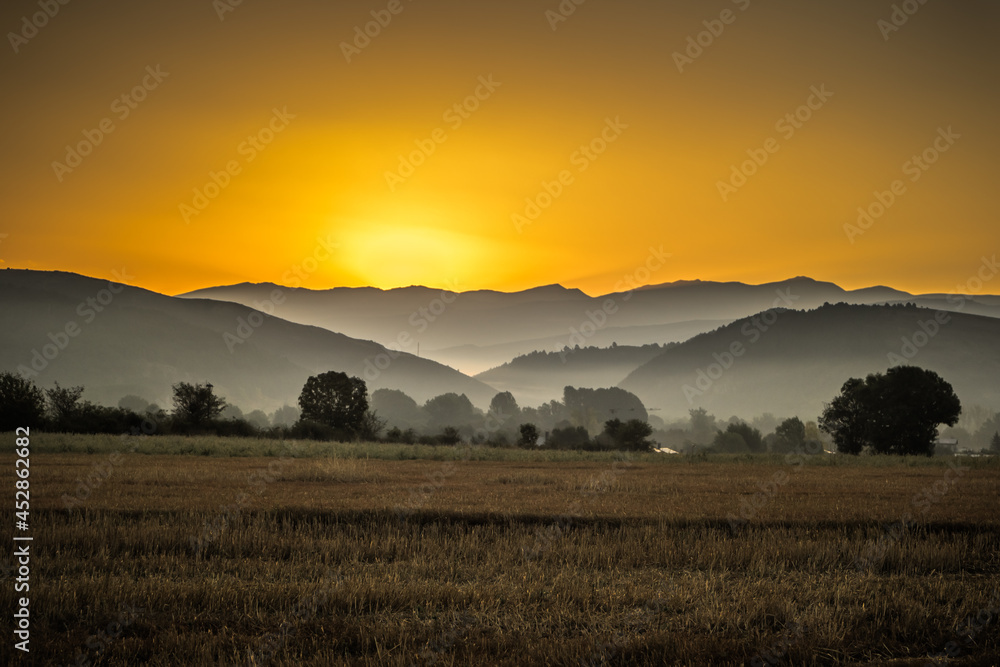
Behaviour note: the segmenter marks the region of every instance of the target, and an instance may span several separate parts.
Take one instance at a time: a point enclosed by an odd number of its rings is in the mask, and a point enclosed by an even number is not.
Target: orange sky
[[[603,293],[647,263],[652,249],[670,256],[649,282],[694,279],[761,282],[805,275],[854,288],[880,283],[918,292],[957,290],[997,248],[996,156],[1000,151],[996,122],[1000,10],[993,1],[927,2],[892,31],[892,2],[589,1],[558,21],[559,1],[529,2],[248,0],[219,15],[227,0],[78,3],[61,4],[55,17],[37,16],[37,2],[12,0],[0,10],[7,41],[0,59],[4,93],[0,196],[0,266],[67,270],[104,278],[124,267],[132,283],[168,294],[241,281],[299,282],[308,287],[426,285],[513,290],[551,282]],[[844,229],[896,182],[898,196],[868,228]],[[344,48],[366,24],[379,18],[385,23],[363,48]],[[756,154],[754,173],[719,190],[734,169]],[[922,167],[910,161],[928,149],[935,162]],[[684,56],[690,37],[706,45]],[[416,151],[412,173],[399,165]],[[78,164],[66,151],[83,143]]]

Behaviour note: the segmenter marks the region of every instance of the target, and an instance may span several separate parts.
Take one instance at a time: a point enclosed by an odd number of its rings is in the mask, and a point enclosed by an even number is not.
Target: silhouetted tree
[[[806,443],[822,443],[823,439],[821,430],[816,421],[807,421],[805,424],[805,439]]]
[[[49,414],[53,428],[59,431],[72,432],[76,427],[82,408],[79,402],[85,387],[81,386],[63,388],[56,382],[54,388],[45,391],[48,400]]]
[[[0,432],[12,431],[19,427],[37,428],[43,422],[45,414],[45,398],[43,392],[31,381],[11,372],[5,371],[0,374]]]
[[[490,402],[489,412],[502,421],[506,421],[517,418],[520,414],[520,410],[515,398],[509,391],[497,393]]]
[[[301,412],[301,421],[315,422],[350,435],[358,435],[364,433],[366,414],[368,410],[367,388],[365,382],[361,378],[348,376],[345,372],[329,371],[316,376],[310,376],[304,385],[298,401]]]
[[[414,444],[417,439],[417,435],[413,428],[404,430],[397,427],[392,427],[386,434],[386,441],[389,442],[407,444]]]
[[[623,423],[620,419],[613,419],[606,422],[602,433],[603,439],[609,442],[616,449],[628,451],[647,452],[653,450],[653,442],[648,439],[654,429],[647,423],[636,418]]]
[[[381,388],[372,393],[369,407],[385,417],[388,423],[395,427],[402,428],[417,427],[425,421],[419,405],[408,395],[402,391],[394,389]]]
[[[119,400],[118,407],[131,411],[138,414],[145,414],[151,404],[144,399],[136,395],[126,395]]]
[[[801,450],[805,442],[806,434],[805,424],[797,417],[793,417],[785,420],[775,429],[774,451],[780,453],[787,453]]]
[[[870,417],[870,407],[876,403],[872,388],[863,380],[852,377],[843,384],[841,392],[824,410],[818,423],[820,428],[832,436],[838,452],[858,455],[866,445],[872,445],[869,424]]]
[[[1000,432],[995,432],[993,437],[991,441],[991,448],[992,452],[996,454],[1000,454]]]
[[[387,422],[377,414],[377,411],[369,409],[365,411],[360,427],[357,432],[358,436],[367,441],[374,441],[378,439]]]
[[[301,412],[296,406],[284,405],[273,413],[271,417],[271,422],[276,426],[291,426],[299,420]]]
[[[554,449],[592,449],[588,431],[583,426],[568,426],[566,427],[553,429],[546,440],[544,447]]]
[[[703,408],[689,409],[691,434],[691,438],[693,442],[701,444],[707,444],[712,441],[713,435],[716,431],[716,419]]]
[[[955,425],[961,412],[961,404],[951,385],[934,372],[911,366],[898,366],[889,369],[885,374],[870,374],[865,380],[850,378],[842,387],[841,394],[834,398],[824,411],[819,423],[820,427],[832,436],[839,452],[857,454],[868,446],[873,452],[885,454],[913,454],[932,455],[939,424]]]
[[[713,449],[720,453],[745,453],[750,451],[748,446],[742,435],[727,428],[726,432],[718,430],[712,444]]]
[[[763,453],[765,449],[760,431],[744,422],[740,421],[735,423],[730,423],[727,429],[727,433],[735,433],[740,435],[750,452],[755,453]]]
[[[227,404],[221,412],[219,416],[221,419],[232,420],[244,420],[244,413],[239,407],[233,404]]]
[[[246,421],[259,429],[267,429],[270,425],[270,421],[266,413],[259,409],[255,409],[245,416]]]
[[[532,448],[536,446],[539,437],[539,433],[537,428],[533,423],[520,424],[519,431],[520,436],[518,442],[518,446],[526,448]]]
[[[752,420],[751,425],[763,434],[774,433],[779,425],[779,420],[771,413],[766,412]]]
[[[218,417],[226,406],[225,399],[215,396],[213,387],[209,382],[204,385],[181,382],[172,386],[173,393],[174,417],[184,423],[195,425],[205,425]]]
[[[465,394],[447,393],[434,397],[426,402],[423,409],[429,419],[429,428],[433,431],[449,426],[458,427],[467,426],[475,422],[479,417],[473,405]]]
[[[451,426],[447,426],[437,438],[438,442],[445,445],[457,445],[460,441],[460,436],[458,430]]]
[[[616,387],[595,389],[566,386],[564,390],[564,403],[570,419],[574,424],[595,432],[607,421],[613,419],[637,419],[644,422],[648,419],[648,412],[639,398],[626,390]]]

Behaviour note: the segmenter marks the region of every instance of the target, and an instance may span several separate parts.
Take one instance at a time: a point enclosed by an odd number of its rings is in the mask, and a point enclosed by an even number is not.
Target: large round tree
[[[368,409],[367,388],[364,380],[336,371],[329,371],[319,375],[309,377],[303,388],[298,401],[301,412],[301,420],[318,422],[333,428],[356,434],[365,432],[365,420]]]
[[[851,377],[843,386],[841,392],[825,409],[819,423],[820,427],[832,436],[838,450],[843,453],[858,454],[867,446],[875,453],[932,455],[938,427],[942,423],[953,427],[961,412],[961,404],[951,385],[934,372],[912,366],[897,366],[888,370],[885,374],[872,374],[863,380]]]

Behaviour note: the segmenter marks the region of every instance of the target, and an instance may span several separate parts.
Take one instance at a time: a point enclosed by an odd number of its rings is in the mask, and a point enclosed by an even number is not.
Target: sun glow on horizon
[[[714,16],[702,3],[635,1],[587,5],[554,30],[534,2],[413,4],[359,54],[346,61],[340,45],[372,10],[357,3],[246,3],[220,27],[200,1],[141,4],[112,0],[101,9],[47,25],[16,58],[0,59],[0,72],[19,104],[9,105],[0,182],[0,266],[69,271],[102,278],[125,266],[139,286],[169,294],[240,282],[296,283],[311,289],[365,286],[514,291],[555,284],[606,295],[628,276],[641,275],[652,247],[672,257],[644,283],[657,284],[686,278],[759,284],[804,275],[848,288],[881,284],[912,292],[950,292],[968,283],[995,249],[998,200],[990,195],[1000,139],[993,113],[999,43],[992,37],[1000,9],[989,3],[929,3],[911,23],[887,40],[875,26],[887,11],[868,2],[749,4],[739,20],[679,73],[674,57]],[[110,105],[144,79],[143,67],[159,63],[168,75],[124,116]],[[958,139],[916,176],[903,166],[941,145],[943,135]],[[27,3],[0,5],[6,24],[19,25]],[[52,169],[77,150],[69,171]],[[802,110],[820,87],[826,100]],[[859,210],[879,212],[859,228]],[[788,113],[804,119],[789,133]],[[69,53],[76,69],[62,66]]]
[[[474,236],[431,227],[382,223],[363,223],[341,233],[340,264],[367,285],[387,289],[416,285],[439,286],[458,291],[463,290],[463,281],[481,273],[480,268],[489,258],[491,253],[485,242]]]

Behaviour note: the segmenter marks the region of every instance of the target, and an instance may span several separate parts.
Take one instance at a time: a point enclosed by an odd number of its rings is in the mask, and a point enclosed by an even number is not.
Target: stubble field
[[[994,459],[850,459],[819,454],[758,459],[552,454],[449,448],[305,445],[196,439],[114,438],[39,435],[33,439],[31,465],[31,664],[457,665],[462,664],[644,665],[675,664],[924,664],[985,665],[1000,663],[1000,467]],[[15,606],[13,558],[2,557],[4,609]],[[13,455],[0,456],[4,488],[14,489]],[[13,532],[13,492],[6,513]],[[10,638],[0,654],[15,657]]]

